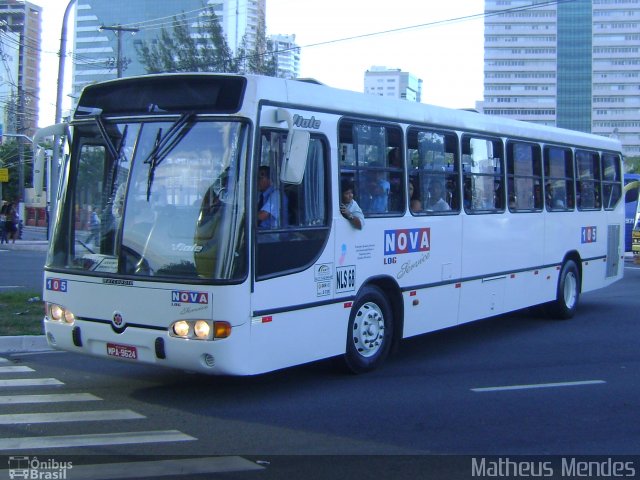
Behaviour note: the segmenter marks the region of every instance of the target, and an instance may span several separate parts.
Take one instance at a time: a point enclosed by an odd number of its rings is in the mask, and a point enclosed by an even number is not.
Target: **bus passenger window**
[[[602,160],[602,183],[604,208],[607,210],[612,210],[621,198],[622,194],[622,181],[620,157],[617,155],[607,153],[603,153],[601,158]]]
[[[547,146],[544,150],[545,201],[546,207],[548,211],[565,211],[574,209],[574,187],[573,162],[572,153],[570,149],[551,146]]]
[[[462,158],[465,199],[465,210],[470,213],[498,213],[504,210],[505,203],[504,198],[503,171],[504,167],[502,142],[498,139],[488,138],[475,138],[464,134],[462,141]]]
[[[457,212],[460,208],[458,175],[459,169],[458,141],[455,133],[426,130],[415,127],[410,127],[407,134],[408,152],[410,167],[409,194],[407,200],[411,214],[437,214]]]
[[[402,213],[405,207],[403,200],[404,196],[404,165],[402,153],[402,131],[398,126],[390,125],[384,125],[352,120],[342,120],[339,127],[339,148],[340,176],[352,178],[354,186],[354,196],[366,216],[379,216]]]
[[[539,211],[543,208],[542,197],[542,170],[540,148],[538,145],[530,143],[509,141],[507,145],[507,161],[509,209],[516,212],[521,211]]]
[[[601,197],[600,170],[599,155],[595,152],[577,150],[575,159],[576,161],[576,176],[577,204],[579,210],[595,210],[601,208]]]

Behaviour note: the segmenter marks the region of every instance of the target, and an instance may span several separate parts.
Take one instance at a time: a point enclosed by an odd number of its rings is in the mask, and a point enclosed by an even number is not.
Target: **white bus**
[[[313,82],[220,74],[167,74],[110,81],[85,87],[70,125],[60,125],[60,131],[72,129],[69,155],[63,168],[60,198],[45,268],[46,336],[51,346],[79,353],[216,374],[252,375],[341,355],[349,369],[358,373],[377,368],[401,339],[540,304],[559,319],[573,316],[582,292],[604,287],[622,278],[624,212],[621,145],[612,139],[443,108],[337,90]],[[365,215],[362,230],[340,212],[341,184],[347,184]]]

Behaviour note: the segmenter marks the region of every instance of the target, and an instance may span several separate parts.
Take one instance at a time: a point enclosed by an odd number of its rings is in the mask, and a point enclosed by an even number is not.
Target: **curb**
[[[6,250],[10,251],[14,250],[19,251],[39,251],[46,252],[49,246],[49,242],[40,240],[17,240],[17,243],[6,243],[0,244],[0,250]]]
[[[49,345],[44,335],[31,335],[27,336],[8,336],[0,337],[0,354],[14,353],[19,352],[33,352],[53,350]]]

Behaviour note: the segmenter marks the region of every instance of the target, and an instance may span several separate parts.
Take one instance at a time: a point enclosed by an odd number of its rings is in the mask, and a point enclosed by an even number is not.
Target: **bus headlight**
[[[57,321],[61,321],[64,315],[64,309],[60,305],[54,304],[50,304],[49,307],[49,316],[52,320]]]
[[[208,339],[211,331],[211,327],[209,323],[203,320],[198,320],[195,324],[194,331],[197,338],[204,339]]]
[[[230,336],[232,330],[231,323],[224,321],[210,321],[199,319],[201,320],[180,320],[173,323],[170,327],[169,334],[174,337],[178,337],[187,339],[208,340],[222,339]]]
[[[185,337],[189,336],[190,327],[189,323],[186,321],[179,321],[175,323],[174,324],[172,330],[176,336]]]
[[[47,304],[47,310],[49,319],[58,322],[62,322],[72,325],[75,321],[75,315],[69,310],[60,305],[51,303],[52,304]]]

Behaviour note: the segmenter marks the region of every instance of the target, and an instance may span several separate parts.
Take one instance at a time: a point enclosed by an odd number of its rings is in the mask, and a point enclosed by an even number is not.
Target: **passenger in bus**
[[[356,201],[354,200],[353,185],[349,180],[342,180],[341,185],[341,197],[340,212],[345,219],[347,219],[352,226],[357,229],[362,229],[364,225],[364,214]]]
[[[388,211],[388,207],[389,195],[391,187],[390,183],[386,178],[385,172],[381,171],[370,171],[367,175],[366,192],[368,195],[368,200],[365,205],[367,211],[373,213],[383,213]]]
[[[413,181],[409,181],[409,208],[412,213],[420,213],[422,210],[422,203],[418,195],[415,190],[416,190]]]
[[[258,228],[265,229],[277,228],[279,225],[279,207],[280,203],[279,192],[273,187],[270,176],[270,168],[265,165],[259,167],[258,182],[258,189],[260,193],[258,205]]]
[[[444,198],[444,189],[441,181],[437,180],[432,180],[429,185],[428,191],[428,195],[427,210],[438,211],[446,211],[451,210],[451,208]]]

